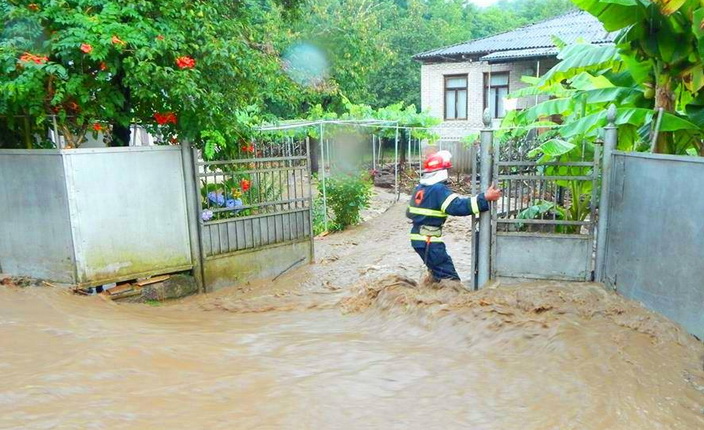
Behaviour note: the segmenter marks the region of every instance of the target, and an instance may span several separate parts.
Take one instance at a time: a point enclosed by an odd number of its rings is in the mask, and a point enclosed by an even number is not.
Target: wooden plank
[[[164,281],[170,278],[170,275],[161,275],[137,282],[136,285],[140,287],[151,284]]]

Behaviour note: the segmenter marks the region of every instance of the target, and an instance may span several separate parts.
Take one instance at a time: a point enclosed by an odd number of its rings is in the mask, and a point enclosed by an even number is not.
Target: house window
[[[493,73],[484,75],[484,109],[488,108],[493,118],[503,118],[505,115],[504,100],[507,96],[509,92],[509,72],[504,72],[502,73]]]
[[[459,76],[445,76],[445,119],[467,119],[467,75],[463,75]]]

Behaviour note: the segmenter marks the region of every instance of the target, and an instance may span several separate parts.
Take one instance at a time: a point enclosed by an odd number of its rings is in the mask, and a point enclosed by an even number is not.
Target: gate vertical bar
[[[313,195],[312,180],[313,178],[312,173],[311,162],[310,143],[309,138],[310,137],[306,136],[307,169],[308,176],[307,174],[309,189],[309,216],[310,238],[310,259],[311,263],[315,260],[314,243],[314,239],[313,210]]]
[[[596,207],[598,190],[597,189],[600,173],[601,152],[601,148],[599,145],[595,145],[592,172],[592,191],[590,209],[590,214],[589,235],[592,245],[596,242],[594,241],[596,234]],[[591,253],[589,256],[587,273],[591,276],[584,281],[594,280],[596,266],[592,268],[591,263],[594,262]]]
[[[328,220],[327,205],[326,182],[325,149],[324,134],[324,124],[322,121],[320,124],[320,144],[322,164],[322,184],[323,200],[324,222],[324,226],[326,233],[328,230]]]
[[[394,167],[395,187],[396,197],[396,201],[400,201],[400,191],[398,171],[398,165],[399,161],[398,157],[399,147],[399,127],[397,123],[395,133],[395,150]]]
[[[490,271],[490,278],[496,278],[496,265],[490,263],[496,261],[497,253],[497,247],[496,245],[498,225],[497,219],[498,217],[498,203],[504,201],[503,198],[490,204],[490,210],[487,212],[490,213],[491,224],[490,259],[489,269]],[[495,166],[490,173],[492,178],[491,183],[498,187],[498,182],[500,151],[497,146],[492,145],[490,152],[490,154],[493,158],[493,166]]]
[[[194,152],[189,141],[184,141],[181,145],[181,150],[187,210],[191,256],[194,277],[198,288],[199,293],[205,293],[205,288],[202,255],[202,248],[201,239],[202,229],[199,215],[201,211],[199,199],[200,193],[198,188],[196,179],[198,172],[198,168]]]
[[[607,119],[608,123],[605,129],[602,169],[602,177],[598,219],[597,236],[595,271],[595,281],[600,282],[604,282],[604,269],[606,246],[606,238],[608,225],[609,197],[609,190],[611,179],[611,172],[612,152],[616,147],[618,136],[617,126],[615,125],[616,113],[616,108],[614,104],[610,104],[607,113]]]
[[[490,275],[490,266],[491,214],[489,210],[480,214],[479,229],[478,273],[478,284],[479,288],[483,287],[489,279]],[[491,149],[493,141],[493,131],[491,128],[491,117],[488,109],[485,109],[483,117],[484,129],[481,130],[480,157],[480,192],[488,188],[491,175]]]
[[[476,271],[477,267],[478,246],[478,237],[476,233],[477,229],[477,220],[476,215],[471,215],[470,218],[471,251],[470,266],[471,281],[470,283],[471,289],[476,290],[477,288],[477,275]],[[476,160],[476,145],[472,144],[469,149],[470,155],[470,195],[473,196],[477,194],[475,190],[476,186],[476,169],[477,165]]]

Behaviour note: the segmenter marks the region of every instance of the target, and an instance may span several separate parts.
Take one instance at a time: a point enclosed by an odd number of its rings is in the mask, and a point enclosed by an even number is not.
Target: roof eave
[[[485,53],[471,54],[465,53],[449,55],[445,55],[419,56],[423,54],[421,54],[411,57],[415,60],[422,63],[435,62],[467,62],[478,61],[481,56],[489,54],[488,52],[483,52]]]

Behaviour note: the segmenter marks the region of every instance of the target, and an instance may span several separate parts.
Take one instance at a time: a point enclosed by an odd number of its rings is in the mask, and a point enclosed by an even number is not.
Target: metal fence
[[[497,276],[578,280],[589,280],[592,275],[592,260],[595,232],[595,203],[597,198],[600,156],[600,148],[597,144],[591,152],[586,146],[581,149],[581,157],[564,161],[543,162],[530,152],[542,142],[532,137],[505,140],[494,144],[492,181],[504,190],[503,196],[492,208],[492,275]]]
[[[199,180],[202,226],[201,233],[203,254],[205,258],[290,241],[312,238],[311,191],[309,144],[307,139],[287,138],[276,142],[256,142],[241,146],[239,158],[229,160],[209,161],[199,161],[195,162],[196,176]]]

